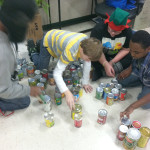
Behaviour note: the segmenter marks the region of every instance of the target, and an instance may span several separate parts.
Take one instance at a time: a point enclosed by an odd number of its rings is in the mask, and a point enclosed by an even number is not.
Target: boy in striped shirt
[[[41,41],[40,49],[40,53],[34,52],[30,52],[29,50],[29,54],[37,69],[48,69],[50,58],[52,55],[54,58],[58,58],[58,61],[56,66],[54,70],[54,78],[57,85],[61,93],[65,93],[65,95],[67,103],[71,110],[74,108],[74,97],[70,91],[67,87],[64,81],[63,82],[62,74],[66,67],[70,62],[76,61],[80,58],[84,60],[83,68],[83,72],[82,85],[86,92],[90,92],[92,91],[92,87],[88,84],[90,70],[91,68],[91,61],[98,61],[102,53],[102,45],[100,41],[94,38],[88,38],[87,35],[80,33],[73,32],[61,30],[57,30],[55,29],[53,30],[48,31]]]

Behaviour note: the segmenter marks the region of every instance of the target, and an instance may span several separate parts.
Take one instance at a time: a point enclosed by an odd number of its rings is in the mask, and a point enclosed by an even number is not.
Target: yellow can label
[[[79,92],[79,97],[82,97],[83,95],[83,88],[81,88]]]
[[[45,120],[46,124],[46,126],[50,128],[51,127],[54,125],[54,121],[51,122],[50,120]]]
[[[74,119],[75,111],[72,111],[71,116],[74,121]],[[81,115],[82,115],[82,112],[77,113]]]

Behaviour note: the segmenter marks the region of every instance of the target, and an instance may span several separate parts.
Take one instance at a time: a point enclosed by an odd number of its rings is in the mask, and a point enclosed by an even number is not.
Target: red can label
[[[48,81],[48,73],[44,73],[46,74],[42,74],[42,77],[46,78]]]
[[[75,127],[79,127],[78,128],[82,126],[82,120],[74,120],[74,123]]]
[[[105,124],[106,120],[106,116],[100,116],[102,117],[98,117],[97,122],[100,124]]]
[[[125,97],[126,93],[121,93],[120,98],[121,101],[124,101],[125,99]]]

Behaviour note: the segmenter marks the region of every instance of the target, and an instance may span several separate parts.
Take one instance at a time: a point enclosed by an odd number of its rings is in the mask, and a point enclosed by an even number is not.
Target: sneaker
[[[36,43],[35,47],[38,53],[40,53],[40,48],[41,40],[37,40]]]
[[[30,38],[27,42],[27,47],[29,54],[30,57],[31,55],[31,53],[36,53],[37,51],[35,47],[34,41],[31,39]]]

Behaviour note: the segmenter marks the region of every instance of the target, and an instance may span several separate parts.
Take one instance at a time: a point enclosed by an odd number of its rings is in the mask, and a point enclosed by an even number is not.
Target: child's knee
[[[23,98],[21,106],[22,110],[24,108],[27,108],[30,104],[30,97],[28,95],[27,97]]]

